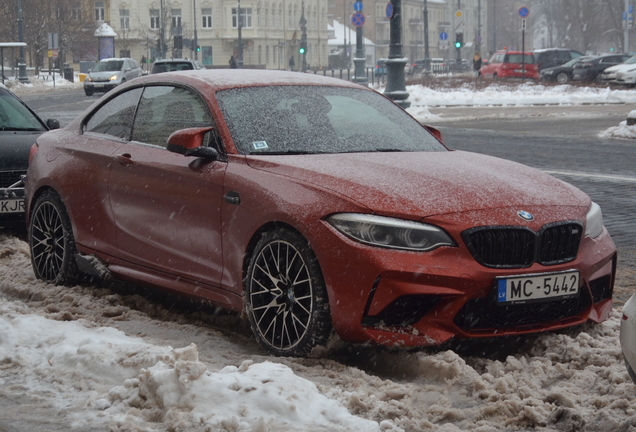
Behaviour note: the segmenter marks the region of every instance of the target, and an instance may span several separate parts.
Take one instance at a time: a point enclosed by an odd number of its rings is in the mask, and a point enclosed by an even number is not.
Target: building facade
[[[307,41],[306,62],[316,68],[328,65],[327,0],[107,0],[95,2],[96,12],[99,2],[109,7],[110,25],[118,35],[116,39],[116,54],[150,62],[157,58],[185,57],[198,59],[209,67],[227,67],[231,55],[238,59],[239,22],[241,33],[244,66],[272,69],[289,69],[292,56],[295,69],[299,68],[302,60],[299,51],[302,34],[300,18],[304,16]]]

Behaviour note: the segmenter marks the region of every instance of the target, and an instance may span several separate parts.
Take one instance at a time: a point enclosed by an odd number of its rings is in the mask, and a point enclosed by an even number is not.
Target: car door
[[[212,127],[213,122],[207,106],[193,90],[170,85],[146,86],[141,98],[133,127],[132,140],[125,146],[119,149],[114,157],[109,186],[110,199],[117,228],[117,242],[120,257],[134,264],[176,276],[193,284],[220,286],[222,270],[221,205],[223,198],[223,183],[226,166],[225,162],[186,156],[168,151],[166,147],[167,137],[176,130],[192,127]]]
[[[74,210],[72,215],[75,227],[76,241],[86,247],[112,255],[116,255],[116,233],[113,215],[108,200],[108,183],[113,154],[126,144],[130,138],[135,110],[142,92],[139,88],[122,93],[106,102],[95,110],[82,125],[82,132],[76,139],[68,140],[64,150],[73,154],[74,163],[67,166],[64,178],[58,179],[63,186],[67,208]],[[59,155],[53,153],[46,156],[48,160],[52,160]],[[79,177],[82,181],[78,182]]]

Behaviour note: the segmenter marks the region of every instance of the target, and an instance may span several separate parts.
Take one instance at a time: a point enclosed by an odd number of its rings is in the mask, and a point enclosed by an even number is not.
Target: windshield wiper
[[[377,152],[401,152],[404,150],[392,148],[379,148],[374,150]]]
[[[313,152],[301,150],[264,150],[260,151],[253,151],[248,154],[253,155],[299,155],[310,154],[314,154],[317,152]]]
[[[13,127],[0,127],[0,131],[43,131],[43,129],[33,128]]]

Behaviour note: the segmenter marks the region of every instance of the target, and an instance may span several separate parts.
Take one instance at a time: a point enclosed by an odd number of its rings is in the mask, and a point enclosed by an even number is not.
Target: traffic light
[[[463,33],[459,32],[460,33],[456,33],[455,43],[455,47],[459,49],[460,48],[463,46]]]
[[[307,52],[307,45],[301,41],[301,43],[299,49],[299,54],[303,55],[304,54]]]
[[[199,52],[201,51],[201,47],[198,45],[197,44],[196,51]]]

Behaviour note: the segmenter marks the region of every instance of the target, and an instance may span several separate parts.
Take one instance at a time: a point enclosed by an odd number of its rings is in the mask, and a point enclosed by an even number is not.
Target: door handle
[[[115,161],[116,161],[120,164],[126,166],[126,165],[130,165],[134,163],[130,154],[119,154],[114,156]]]

